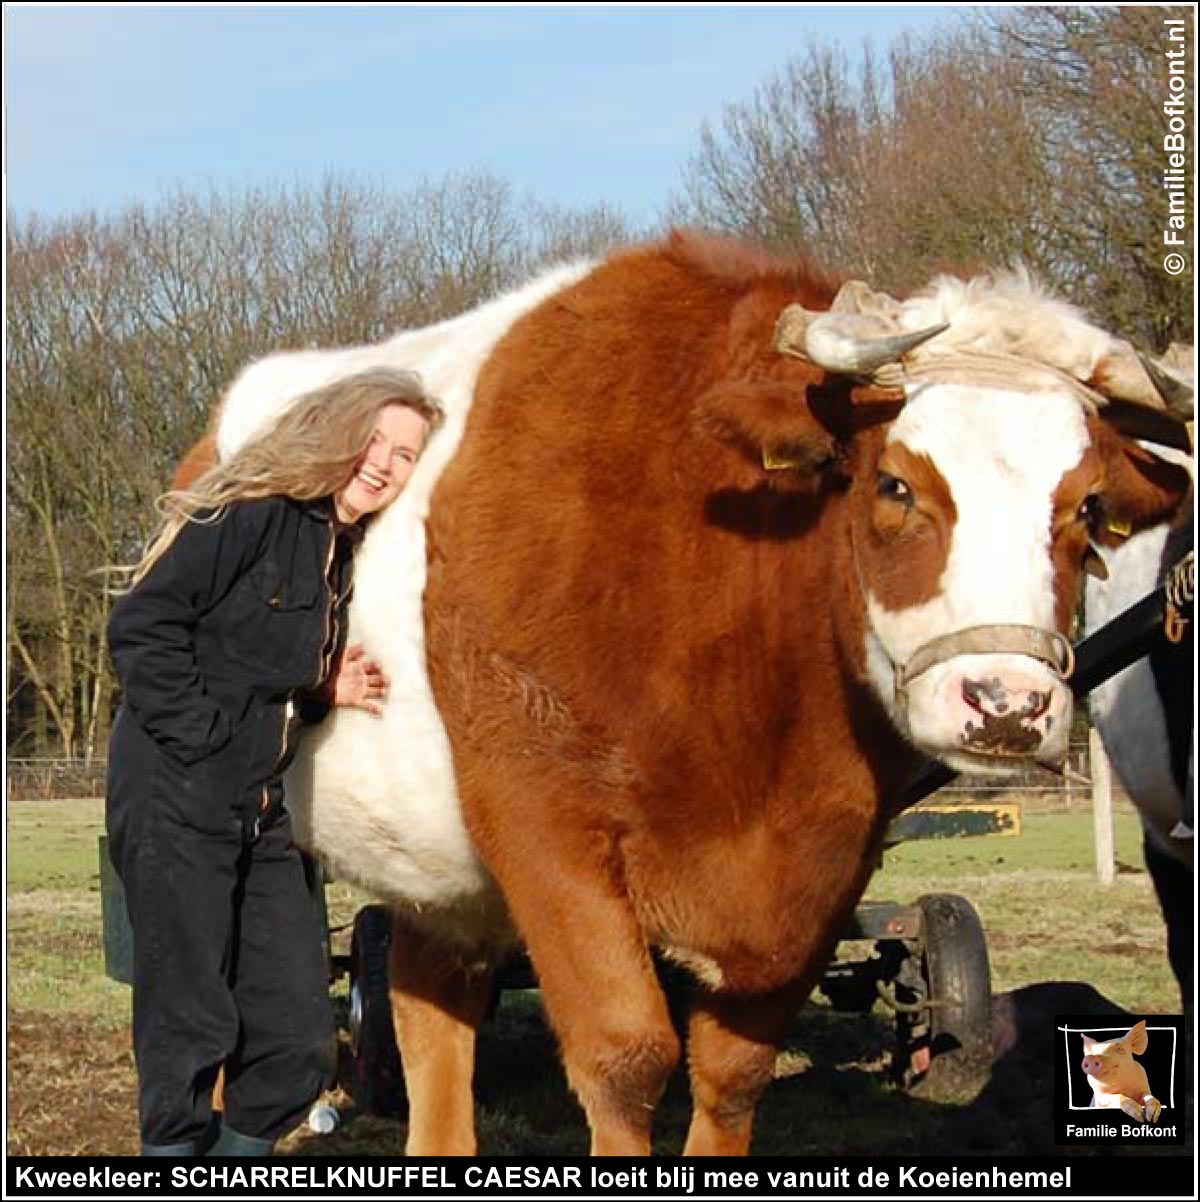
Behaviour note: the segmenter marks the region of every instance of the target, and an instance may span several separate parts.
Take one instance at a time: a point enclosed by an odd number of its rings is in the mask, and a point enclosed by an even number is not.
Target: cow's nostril
[[[1007,692],[1000,680],[994,677],[986,680],[973,680],[964,678],[961,685],[961,694],[964,701],[969,707],[981,714],[990,714],[1004,715],[1008,709]]]
[[[1050,707],[1051,695],[1050,691],[1031,691],[1027,695],[1026,705],[1021,709],[1021,716],[1031,720],[1035,720],[1043,716]]]

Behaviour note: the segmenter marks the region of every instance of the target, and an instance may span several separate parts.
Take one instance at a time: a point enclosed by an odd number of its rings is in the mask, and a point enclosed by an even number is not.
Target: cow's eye
[[[1094,493],[1088,495],[1080,506],[1077,515],[1078,519],[1086,523],[1090,530],[1094,532],[1100,529],[1102,524],[1106,519],[1106,511],[1103,497],[1099,494]]]
[[[901,479],[885,472],[880,472],[877,478],[877,495],[882,498],[894,501],[906,506],[911,506],[913,502],[913,495],[909,486]]]

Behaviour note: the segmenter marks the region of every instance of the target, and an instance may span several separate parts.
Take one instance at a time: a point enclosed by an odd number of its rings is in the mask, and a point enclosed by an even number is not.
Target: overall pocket
[[[213,753],[186,766],[159,748],[151,778],[151,803],[163,817],[194,830],[216,835],[233,835],[240,831],[252,764],[252,753],[262,712],[260,706],[252,706],[238,723],[229,742]]]
[[[325,601],[321,582],[306,572],[293,577],[285,574],[274,561],[266,560],[246,575],[235,589],[229,600],[222,641],[228,653],[239,662],[262,669],[255,683],[263,685],[278,682],[290,685],[301,682],[318,667],[323,633]]]

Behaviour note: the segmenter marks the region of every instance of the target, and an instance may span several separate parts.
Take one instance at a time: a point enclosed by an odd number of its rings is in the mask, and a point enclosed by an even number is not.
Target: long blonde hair
[[[274,423],[224,461],[207,470],[188,488],[168,491],[157,499],[156,508],[166,516],[137,563],[120,569],[126,576],[126,589],[136,585],[169,548],[186,522],[219,522],[232,502],[280,495],[303,501],[331,495],[345,485],[369,442],[381,410],[391,403],[409,408],[424,418],[428,426],[426,440],[445,421],[441,403],[429,394],[415,372],[376,366],[317,388],[295,399]]]

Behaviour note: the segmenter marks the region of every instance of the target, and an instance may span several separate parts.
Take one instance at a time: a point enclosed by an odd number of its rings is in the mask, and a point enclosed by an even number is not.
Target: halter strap
[[[965,628],[932,640],[920,647],[904,665],[895,666],[897,699],[901,698],[912,681],[936,665],[961,655],[1011,653],[1030,657],[1046,663],[1060,679],[1068,679],[1074,670],[1075,662],[1072,644],[1060,633],[1033,626],[1016,624],[988,624]]]

